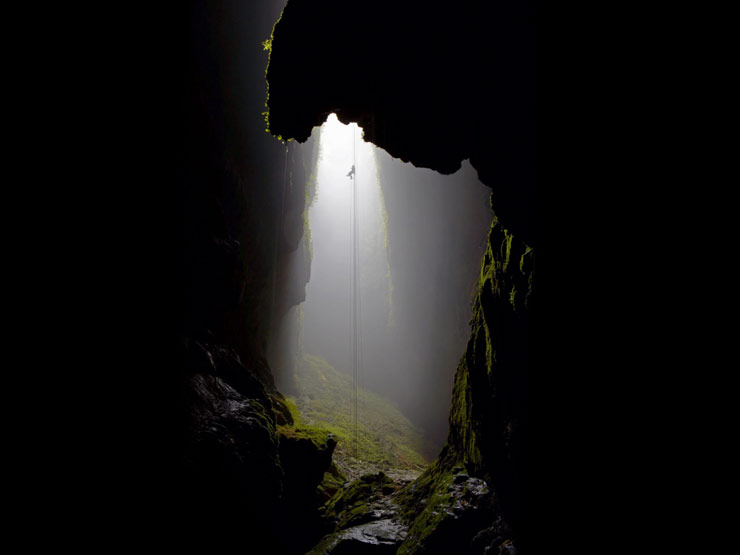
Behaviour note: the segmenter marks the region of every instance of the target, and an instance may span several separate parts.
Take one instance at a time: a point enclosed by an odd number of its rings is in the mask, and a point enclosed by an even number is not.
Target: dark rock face
[[[221,541],[236,541],[244,531],[267,531],[261,537],[272,537],[283,488],[283,473],[279,463],[278,442],[272,405],[263,385],[243,367],[234,352],[225,347],[208,347],[195,343],[187,343],[185,352],[187,373],[180,381],[183,425],[180,431],[182,457],[179,469],[180,496],[178,510],[184,522],[207,535],[207,530],[224,528]]]
[[[383,519],[349,528],[338,533],[318,551],[313,552],[317,554],[322,553],[333,554],[333,555],[366,553],[371,554],[395,554],[398,547],[406,537],[406,527],[398,522],[391,519]]]
[[[393,157],[447,174],[457,171],[462,160],[469,158],[481,181],[493,189],[496,211],[506,227],[529,244],[534,245],[533,192],[534,126],[533,122],[534,72],[533,7],[527,2],[461,2],[437,5],[417,0],[399,3],[386,0],[358,4],[332,0],[317,3],[309,0],[290,0],[274,30],[269,70],[269,126],[273,134],[302,141],[334,111],[342,122],[357,121],[365,131],[365,139],[386,150]]]
[[[292,418],[283,411],[280,393],[269,393],[264,384],[245,368],[232,348],[185,342],[185,373],[180,382],[182,425],[178,484],[181,492],[178,509],[179,516],[208,543],[250,546],[266,545],[285,553],[303,553],[312,547],[327,530],[317,510],[322,501],[317,488],[331,466],[336,440],[327,432],[277,426],[277,421]]]
[[[277,543],[285,553],[304,553],[312,547],[326,531],[327,527],[317,510],[321,503],[321,497],[318,490],[324,476],[332,464],[332,454],[337,443],[331,434],[314,430],[303,430],[299,428],[283,428],[279,434],[279,449],[280,461],[284,474],[284,498],[279,519],[282,532]]]
[[[327,432],[325,441],[318,442],[314,439],[296,434],[281,433],[279,451],[283,469],[286,475],[286,488],[292,492],[309,494],[314,493],[321,482],[324,474],[331,466],[332,454],[337,444],[336,440]]]
[[[472,472],[490,480],[498,496],[499,505],[508,521],[516,527],[520,517],[521,485],[522,475],[526,470],[525,446],[527,418],[526,407],[529,354],[528,336],[529,313],[532,309],[533,251],[506,231],[495,219],[488,237],[489,246],[484,257],[479,290],[474,301],[471,338],[457,372],[453,395],[448,443]]]

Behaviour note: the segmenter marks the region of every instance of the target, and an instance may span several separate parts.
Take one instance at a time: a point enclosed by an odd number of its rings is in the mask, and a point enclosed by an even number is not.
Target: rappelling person
[[[354,178],[353,177],[355,173],[355,165],[353,164],[350,171],[348,172],[347,177],[352,178]]]

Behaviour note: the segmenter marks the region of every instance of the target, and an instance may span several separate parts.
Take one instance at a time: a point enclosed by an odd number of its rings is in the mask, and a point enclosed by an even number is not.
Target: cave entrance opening
[[[305,301],[290,310],[281,323],[282,349],[292,353],[272,363],[279,385],[304,426],[327,429],[339,440],[333,458],[346,476],[353,477],[378,470],[414,478],[438,453],[445,438],[455,369],[469,336],[470,302],[476,288],[484,242],[491,219],[487,188],[478,182],[475,172],[466,162],[457,174],[446,176],[399,161],[363,139],[363,131],[356,123],[342,124],[334,113],[314,133],[319,152],[307,182],[306,227],[303,239],[310,254],[310,277],[305,289]]]

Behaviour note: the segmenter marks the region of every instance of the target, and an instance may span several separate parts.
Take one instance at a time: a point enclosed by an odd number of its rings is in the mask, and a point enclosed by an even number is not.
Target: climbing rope
[[[353,160],[351,206],[351,225],[352,229],[351,252],[351,306],[352,340],[351,338],[353,373],[352,408],[353,412],[352,418],[353,424],[353,445],[354,459],[358,460],[358,449],[359,443],[358,439],[359,403],[359,380],[361,361],[360,323],[360,285],[359,264],[359,218],[357,184],[356,178],[357,174],[356,145],[356,130],[353,128]]]

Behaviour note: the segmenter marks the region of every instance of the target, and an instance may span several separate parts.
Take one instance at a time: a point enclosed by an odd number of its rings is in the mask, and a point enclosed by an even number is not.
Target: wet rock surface
[[[184,345],[185,371],[180,383],[180,398],[183,408],[180,433],[181,451],[177,480],[180,485],[176,502],[179,517],[185,525],[193,525],[193,536],[209,537],[209,531],[222,526],[226,532],[219,538],[225,542],[236,541],[239,530],[235,523],[248,521],[250,529],[263,531],[263,538],[272,536],[274,522],[283,494],[283,473],[279,463],[278,442],[272,405],[265,388],[242,364],[233,349],[187,341]]]
[[[443,489],[427,493],[412,482],[407,482],[402,486],[383,473],[369,474],[344,486],[323,508],[324,517],[334,524],[334,530],[328,534],[310,551],[310,555],[369,553],[413,553],[446,554],[455,553],[476,555],[516,553],[509,528],[494,512],[494,496],[486,481],[469,475],[458,466],[440,481]],[[423,496],[415,502],[421,512],[408,511],[404,504],[408,499],[406,492],[415,490]],[[423,526],[418,525],[417,519],[423,521]]]
[[[189,341],[184,343],[186,362],[181,384],[181,402],[186,409],[181,432],[182,450],[181,469],[178,478],[181,494],[177,501],[178,516],[189,529],[188,536],[192,541],[208,545],[219,553],[221,546],[251,545],[259,553],[306,553],[328,530],[316,511],[323,501],[316,490],[331,466],[336,440],[327,432],[277,425],[279,394],[268,390],[242,363],[235,351],[226,347]]]
[[[330,553],[335,555],[357,553],[385,553],[394,554],[406,535],[406,527],[392,519],[385,519],[349,528],[336,534],[318,550],[311,552],[316,554],[323,553]]]
[[[418,479],[397,493],[396,500],[402,511],[403,520],[409,524],[408,535],[398,550],[398,554],[445,554],[449,553],[479,555],[485,553],[498,553],[499,546],[512,539],[512,531],[500,516],[495,493],[485,479],[471,475],[464,465],[456,463],[449,449],[445,449],[441,455]]]
[[[345,484],[343,490],[337,493],[323,508],[325,518],[334,524],[334,531],[325,537],[310,553],[314,555],[352,553],[395,553],[406,537],[408,528],[400,516],[400,509],[393,499],[400,486],[383,473],[368,474],[353,482]]]

